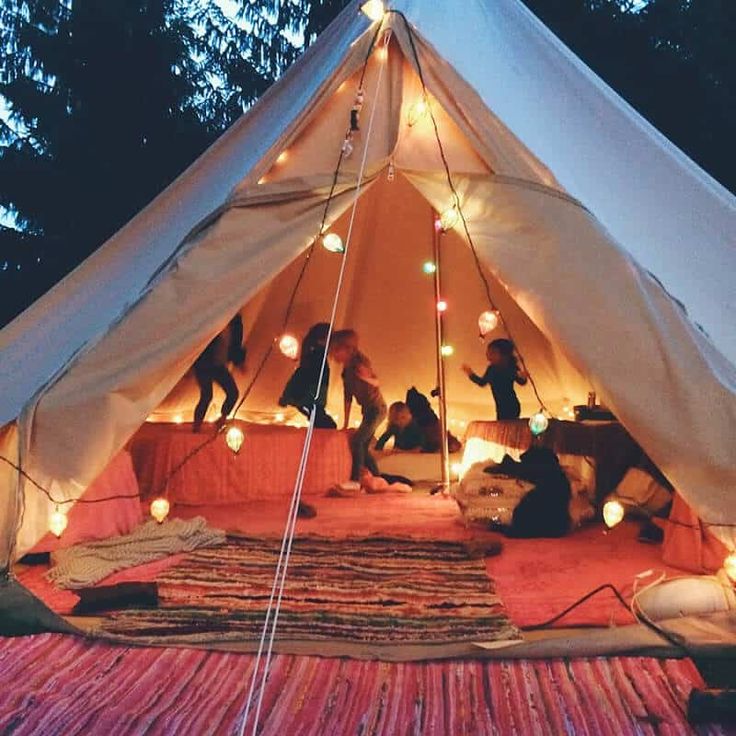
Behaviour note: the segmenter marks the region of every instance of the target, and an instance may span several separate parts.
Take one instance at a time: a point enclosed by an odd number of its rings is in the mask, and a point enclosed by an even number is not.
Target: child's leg
[[[351,447],[353,458],[351,480],[359,481],[361,472],[364,466],[374,475],[378,475],[378,469],[374,459],[370,453],[369,448],[378,427],[386,416],[386,406],[385,404],[374,407],[367,407],[363,409],[363,418],[351,441]]]
[[[236,382],[226,366],[217,366],[213,368],[213,378],[223,390],[225,393],[225,398],[221,410],[221,417],[226,418],[230,413],[234,407],[238,397],[239,393]]]
[[[195,408],[194,415],[194,430],[196,433],[200,429],[208,408],[212,400],[213,393],[212,386],[213,382],[211,374],[208,369],[195,367],[195,376],[199,387],[200,395],[199,401]]]

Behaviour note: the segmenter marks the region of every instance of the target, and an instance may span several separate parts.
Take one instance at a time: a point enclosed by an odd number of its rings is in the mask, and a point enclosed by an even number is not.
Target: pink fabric
[[[82,543],[130,533],[135,528],[142,522],[143,517],[139,497],[109,500],[102,503],[77,503],[68,512],[68,526],[59,540],[49,531],[30,552],[35,553],[48,552]],[[86,501],[104,498],[115,495],[138,494],[138,483],[134,472],[130,454],[122,450],[111,461],[105,470],[90,486],[82,497]]]
[[[195,505],[229,504],[259,499],[291,498],[306,434],[306,429],[278,426],[238,423],[246,437],[240,452],[236,455],[227,447],[224,436],[220,436],[195,455],[168,480],[168,497],[173,503]],[[129,447],[140,483],[142,495],[146,497],[162,492],[167,475],[191,452],[208,439],[215,427],[206,424],[201,434],[194,434],[189,424],[145,423],[131,440]],[[346,434],[335,430],[315,430],[303,488],[303,494],[322,494],[333,484],[346,480],[350,476],[351,459]]]
[[[715,572],[722,567],[725,558],[728,554],[728,550],[702,523],[697,515],[685,502],[679,494],[675,493],[669,517],[670,523],[664,522],[662,526],[664,530],[663,559],[670,565],[698,574]]]

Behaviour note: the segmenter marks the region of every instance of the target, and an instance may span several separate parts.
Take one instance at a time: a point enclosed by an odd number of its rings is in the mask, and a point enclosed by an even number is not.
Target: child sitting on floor
[[[351,481],[360,481],[362,468],[366,468],[375,476],[380,474],[369,449],[376,430],[386,416],[387,408],[381,393],[378,380],[372,369],[370,361],[358,348],[358,335],[354,330],[347,329],[334,332],[329,352],[334,360],[344,366],[342,374],[344,389],[344,429],[348,428],[353,397],[362,408],[362,422],[351,438],[352,468]]]
[[[515,419],[519,418],[521,411],[520,404],[515,392],[514,384],[525,385],[527,381],[527,375],[519,366],[514,351],[514,345],[511,340],[500,338],[490,342],[486,349],[486,354],[489,364],[484,374],[480,376],[474,373],[469,365],[463,364],[462,369],[476,385],[481,386],[490,385],[496,408],[497,420]]]
[[[395,402],[389,407],[388,418],[388,427],[376,442],[376,450],[382,450],[389,439],[394,437],[394,449],[408,451],[421,450],[424,439],[423,432],[414,419],[412,413],[405,402]]]
[[[311,327],[303,339],[299,366],[292,375],[285,387],[279,402],[279,406],[293,406],[309,419],[313,406],[315,411],[315,428],[336,429],[336,423],[325,411],[329,381],[329,366],[325,361],[321,385],[317,388],[323,366],[326,342],[329,331],[329,323],[317,323]]]

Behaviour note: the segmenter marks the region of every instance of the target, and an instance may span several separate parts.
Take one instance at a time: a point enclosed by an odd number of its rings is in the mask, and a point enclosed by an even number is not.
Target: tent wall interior
[[[724,273],[736,257],[726,234],[734,231],[734,199],[664,140],[583,66],[515,0],[502,0],[492,12],[479,0],[463,4],[464,24],[484,41],[474,60],[461,48],[464,38],[444,33],[441,18],[430,4],[407,0],[383,18],[379,30],[350,6],[290,72],[230,131],[147,209],[64,281],[0,333],[8,373],[0,451],[62,497],[78,497],[149,415],[162,420],[191,410],[195,396],[187,371],[201,350],[238,309],[243,311],[250,359],[239,385],[283,329],[282,317],[329,201],[326,225],[346,239],[359,166],[366,161],[336,325],[356,327],[377,369],[388,401],[399,399],[412,384],[427,392],[434,387],[434,295],[421,263],[431,258],[433,216],[454,202],[428,113],[408,124],[423,96],[415,49],[452,177],[489,288],[553,415],[595,390],[704,520],[736,522],[733,430],[736,420],[735,342],[722,321],[733,308],[721,300]],[[456,352],[447,362],[449,415],[463,421],[491,416],[490,397],[469,384],[457,367],[461,362],[483,365],[476,316],[490,306],[461,222],[442,238],[448,340]],[[4,502],[0,514],[6,560],[29,549],[46,531],[50,502],[8,465],[0,468]],[[298,335],[328,315],[341,256],[315,248],[298,291],[288,331]],[[243,408],[243,417],[271,421],[276,415],[279,391],[293,366],[275,351]],[[344,161],[329,199],[336,162],[368,52],[363,86],[365,101],[352,155]],[[533,393],[522,390],[524,413],[539,408]],[[700,217],[688,219],[677,203],[683,195]],[[714,532],[733,547],[732,529],[714,527]],[[697,264],[689,263],[692,242],[704,251]],[[370,139],[365,132],[370,115],[375,115]],[[662,285],[685,304],[690,316]],[[13,545],[22,508],[23,524]],[[540,91],[545,76],[552,90]]]

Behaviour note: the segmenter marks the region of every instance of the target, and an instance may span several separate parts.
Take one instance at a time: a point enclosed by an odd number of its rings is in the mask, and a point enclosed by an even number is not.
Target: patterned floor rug
[[[384,644],[442,644],[475,641],[513,641],[521,636],[510,620],[487,575],[483,560],[470,560],[463,545],[457,543],[379,538],[355,540],[333,540],[305,538],[294,541],[278,625],[277,640],[332,641]],[[104,632],[117,636],[197,642],[211,640],[257,640],[260,636],[281,542],[247,538],[230,538],[224,547],[198,550],[188,554],[180,564],[162,573],[158,579],[160,603],[157,609],[126,610],[112,615],[101,624]]]

